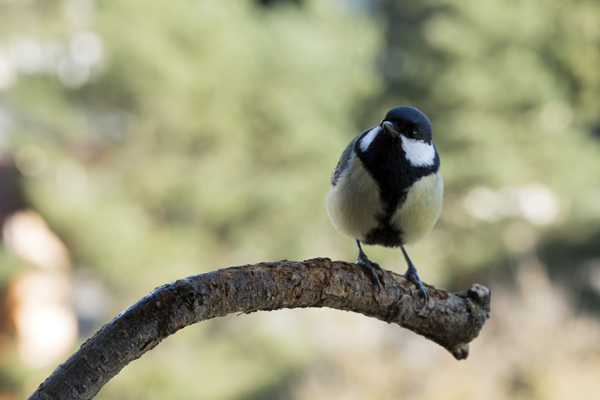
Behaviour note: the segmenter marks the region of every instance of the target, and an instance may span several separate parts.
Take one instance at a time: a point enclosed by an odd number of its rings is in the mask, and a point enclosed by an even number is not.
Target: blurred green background
[[[228,266],[283,259],[296,260],[320,257],[355,261],[354,241],[340,236],[331,226],[323,206],[330,173],[347,143],[360,131],[379,122],[387,110],[398,105],[414,105],[430,117],[446,183],[443,213],[433,232],[409,251],[425,282],[452,290],[464,290],[477,281],[493,289],[492,318],[472,345],[470,359],[458,363],[444,349],[411,333],[366,317],[330,310],[290,310],[221,318],[182,330],[121,372],[102,389],[97,399],[465,399],[597,399],[600,395],[600,5],[596,0],[461,0],[327,0],[184,1],[0,0],[0,217],[4,225],[0,259],[0,400],[24,399],[95,330],[157,286],[190,275]],[[365,252],[384,267],[402,273],[406,267],[398,250],[368,247]]]

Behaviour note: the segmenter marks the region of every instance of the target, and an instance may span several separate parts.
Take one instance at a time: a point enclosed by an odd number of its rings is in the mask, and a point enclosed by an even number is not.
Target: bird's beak
[[[382,128],[389,134],[393,135],[397,135],[399,134],[397,130],[395,128],[393,123],[389,121],[382,121],[381,124]]]

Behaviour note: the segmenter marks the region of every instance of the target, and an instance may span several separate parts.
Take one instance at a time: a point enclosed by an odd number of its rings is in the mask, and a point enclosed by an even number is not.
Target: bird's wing
[[[330,179],[331,186],[336,186],[338,182],[340,177],[347,167],[354,147],[357,140],[361,138],[366,132],[370,131],[374,127],[372,127],[358,134],[348,145],[343,152],[337,164],[332,172]]]

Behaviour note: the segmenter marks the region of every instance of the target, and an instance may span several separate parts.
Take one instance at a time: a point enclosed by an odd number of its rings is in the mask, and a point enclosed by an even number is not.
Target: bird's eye
[[[416,129],[410,129],[406,132],[406,136],[411,139],[415,139],[416,138],[418,133]]]

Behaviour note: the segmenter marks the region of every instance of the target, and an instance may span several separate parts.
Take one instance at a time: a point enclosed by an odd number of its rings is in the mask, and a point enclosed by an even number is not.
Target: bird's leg
[[[384,274],[383,269],[376,263],[370,261],[362,249],[359,240],[355,240],[358,250],[358,261],[357,263],[365,268],[371,276],[373,281],[377,284],[378,290],[381,290],[383,287],[376,271],[381,271],[382,275],[382,281]]]
[[[408,265],[408,268],[404,275],[408,280],[414,284],[418,291],[420,296],[424,298],[425,304],[428,304],[429,294],[418,275],[417,270],[407,253],[403,246],[401,248],[405,259]]]

